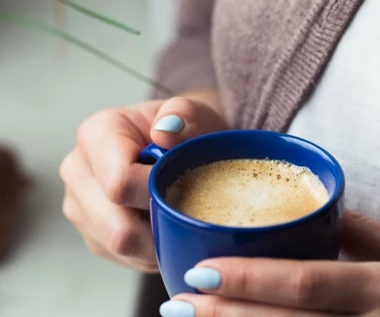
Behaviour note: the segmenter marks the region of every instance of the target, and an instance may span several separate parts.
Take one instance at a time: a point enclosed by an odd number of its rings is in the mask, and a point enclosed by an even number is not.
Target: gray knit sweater
[[[227,117],[232,128],[255,128],[282,131],[286,131],[293,118],[318,81],[324,69],[332,55],[342,35],[360,6],[364,0],[181,0],[180,21],[176,39],[161,56],[157,72],[158,80],[177,93],[196,88],[217,88],[220,92]],[[165,97],[156,90],[155,97]]]

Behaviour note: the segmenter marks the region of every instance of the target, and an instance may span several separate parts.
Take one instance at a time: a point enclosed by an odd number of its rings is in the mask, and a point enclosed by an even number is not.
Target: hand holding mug
[[[380,280],[380,224],[359,214],[346,211],[343,218],[342,239],[343,251],[354,258],[366,262],[302,261],[281,260],[273,259],[221,258],[202,261],[185,274],[185,279],[189,285],[203,291],[204,295],[182,294],[176,296],[169,302],[164,303],[161,308],[161,314],[165,317],[219,317],[264,316],[321,317],[348,316],[375,317],[380,315],[380,294],[378,287]]]
[[[344,175],[339,163],[325,150],[306,140],[290,135],[267,131],[249,130],[238,130],[213,133],[192,139],[175,147],[159,158],[150,175],[149,184],[151,199],[151,217],[154,240],[160,270],[169,295],[174,296],[181,293],[194,293],[198,291],[185,283],[184,276],[187,271],[204,259],[223,257],[257,257],[311,260],[337,260],[340,248],[340,234],[344,192]],[[314,205],[302,215],[293,215],[296,208],[309,206],[307,191],[317,195],[321,188],[313,181],[313,177],[317,178],[326,192],[326,200],[321,200],[315,210]],[[184,204],[178,208],[168,199],[172,188],[176,189],[180,201],[185,196]],[[198,172],[204,166],[207,170],[184,186],[175,187],[178,182],[186,181],[187,175]],[[206,219],[195,214],[182,212],[189,207],[206,211],[213,217]],[[156,156],[160,149],[151,144],[142,154],[142,158]],[[242,217],[241,211],[254,209],[258,205],[252,216],[253,220]],[[260,164],[253,169],[242,167],[236,169],[235,163]],[[276,218],[285,212],[290,210],[293,214],[292,218]],[[223,169],[219,163],[231,163],[229,172]],[[230,223],[235,218],[243,223]],[[210,178],[215,180],[214,184],[207,183]],[[277,169],[281,169],[281,175],[277,175]],[[228,176],[220,179],[218,174]],[[256,215],[261,220],[256,224]],[[216,170],[208,169],[217,166]],[[288,173],[288,177],[280,176]]]
[[[152,167],[138,163],[140,153],[149,143],[154,142],[165,148],[169,148],[189,138],[214,131],[225,129],[226,125],[220,114],[205,102],[202,102],[202,97],[189,99],[178,96],[167,101],[158,100],[118,109],[106,109],[90,117],[79,128],[76,147],[66,157],[61,166],[60,173],[65,185],[65,197],[63,203],[63,210],[66,217],[79,231],[88,247],[96,254],[124,265],[144,271],[153,272],[158,270],[152,239],[152,234],[146,211],[149,207],[148,176]]]

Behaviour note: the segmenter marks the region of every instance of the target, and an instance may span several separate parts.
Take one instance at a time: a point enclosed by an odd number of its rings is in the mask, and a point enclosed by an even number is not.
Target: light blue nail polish
[[[162,131],[174,133],[176,133],[182,130],[184,126],[184,122],[183,119],[175,115],[170,115],[160,119],[156,124],[154,128],[157,130]]]
[[[195,307],[191,304],[186,302],[173,300],[163,303],[160,308],[160,313],[162,317],[195,317]]]
[[[215,289],[219,287],[221,283],[221,275],[217,270],[209,268],[193,268],[186,272],[184,279],[186,283],[190,286],[195,288],[206,289]]]

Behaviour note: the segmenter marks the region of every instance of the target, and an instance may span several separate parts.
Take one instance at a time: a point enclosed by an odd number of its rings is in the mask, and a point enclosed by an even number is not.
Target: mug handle
[[[164,149],[153,143],[151,143],[142,151],[139,157],[139,162],[143,164],[152,165],[165,154],[168,150]]]

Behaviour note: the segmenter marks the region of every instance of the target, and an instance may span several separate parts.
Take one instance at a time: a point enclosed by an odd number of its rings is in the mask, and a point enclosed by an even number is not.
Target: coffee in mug
[[[197,167],[187,172],[166,190],[166,199],[167,203],[183,214],[209,223],[226,226],[241,227],[257,227],[285,223],[305,216],[322,207],[330,199],[327,190],[319,179],[309,168],[295,165],[284,161],[274,160],[248,159],[234,159],[219,161]]]

